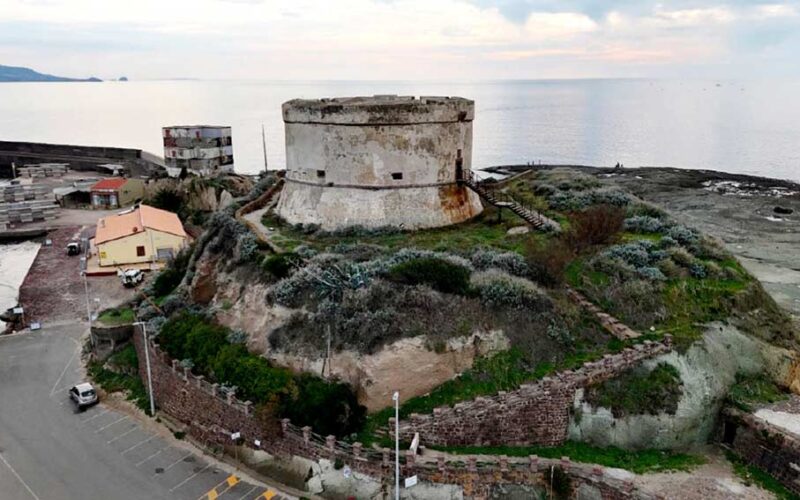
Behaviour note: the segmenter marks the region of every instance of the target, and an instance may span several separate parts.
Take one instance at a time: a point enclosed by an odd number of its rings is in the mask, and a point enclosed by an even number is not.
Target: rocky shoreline
[[[605,168],[585,166],[535,166],[520,165],[495,167],[486,170],[493,173],[511,175],[528,170],[552,170],[565,169],[595,176],[604,184],[619,186],[645,200],[661,206],[682,222],[719,239],[764,286],[780,305],[792,313],[795,318],[800,317],[800,184],[791,181],[705,170],[693,170],[663,167],[619,168]]]

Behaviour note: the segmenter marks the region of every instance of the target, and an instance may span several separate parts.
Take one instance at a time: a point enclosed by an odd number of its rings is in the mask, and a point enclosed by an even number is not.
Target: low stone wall
[[[112,326],[106,326],[96,322],[90,327],[90,333],[91,343],[93,347],[94,353],[98,360],[105,360],[119,348],[132,338],[134,331],[134,326],[131,324]]]
[[[732,452],[750,464],[764,471],[773,477],[795,494],[800,495],[800,439],[769,423],[751,414],[732,409],[726,409],[723,413],[723,423],[720,436],[723,444],[730,448]]]
[[[394,479],[394,452],[387,449],[366,449],[359,443],[340,442],[333,436],[324,437],[314,433],[310,427],[297,427],[287,419],[282,420],[279,427],[269,434],[258,421],[251,403],[238,400],[233,393],[223,394],[217,384],[212,384],[182,367],[151,342],[149,348],[154,398],[159,409],[185,425],[190,435],[204,444],[231,445],[231,433],[240,432],[242,445],[254,449],[261,449],[273,455],[286,457],[297,456],[316,461],[322,460],[341,461],[355,471],[389,483]],[[637,498],[646,500],[656,498],[636,489],[634,483],[597,465],[572,463],[567,456],[559,460],[532,456],[523,458],[459,456],[424,457],[405,453],[401,458],[401,476],[406,477],[417,475],[420,481],[443,484],[454,484],[462,487],[466,499],[487,499],[493,487],[506,484],[520,484],[546,488],[552,467],[560,468],[571,477],[572,498],[599,498],[611,500]],[[146,383],[145,343],[137,330],[134,341],[139,359],[139,374]]]
[[[402,439],[409,441],[419,432],[422,443],[445,446],[496,445],[530,445],[553,446],[559,445],[566,441],[569,423],[569,412],[577,389],[608,380],[648,359],[671,351],[672,339],[667,335],[663,342],[646,341],[613,355],[606,355],[599,361],[587,363],[575,371],[566,371],[530,384],[526,384],[511,392],[502,392],[489,398],[479,397],[472,401],[457,404],[453,407],[438,407],[429,415],[412,414],[407,422],[401,422],[400,431]]]

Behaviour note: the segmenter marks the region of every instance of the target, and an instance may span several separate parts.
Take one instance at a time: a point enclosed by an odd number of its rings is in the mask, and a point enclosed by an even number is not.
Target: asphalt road
[[[79,339],[86,328],[85,324],[48,325],[43,330],[7,337],[0,337],[0,500],[107,500],[173,499],[186,500],[217,498],[226,500],[283,499],[287,497],[261,485],[245,481],[189,448],[147,429],[133,418],[101,403],[82,412],[78,411],[68,398],[68,388],[81,381]]]

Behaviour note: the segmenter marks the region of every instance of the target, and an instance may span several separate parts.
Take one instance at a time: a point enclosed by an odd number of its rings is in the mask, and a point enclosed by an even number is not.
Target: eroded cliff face
[[[367,355],[348,350],[332,353],[323,373],[350,383],[356,389],[360,403],[365,405],[369,411],[376,411],[391,405],[393,391],[400,391],[401,402],[426,393],[471,367],[476,357],[508,349],[510,344],[501,330],[486,332],[474,332],[469,336],[451,339],[441,349],[432,350],[425,336],[402,339],[386,346],[374,354]],[[325,363],[325,355],[315,358],[289,353],[272,352],[267,356],[279,364],[296,370],[322,374]]]
[[[716,418],[728,391],[735,381],[737,373],[752,375],[765,372],[779,384],[789,387],[800,387],[797,353],[767,343],[746,335],[734,327],[719,323],[710,324],[702,340],[683,353],[675,351],[644,363],[649,367],[665,362],[677,368],[683,385],[683,394],[674,415],[637,415],[615,418],[610,410],[605,408],[594,408],[584,400],[582,389],[576,395],[569,431],[570,439],[588,442],[600,446],[616,446],[627,449],[659,448],[664,449],[680,449],[707,442],[714,427]]]
[[[327,361],[325,353],[296,352],[272,349],[269,341],[270,335],[286,323],[297,310],[276,304],[269,304],[267,300],[268,285],[250,278],[239,267],[229,273],[223,270],[224,262],[205,256],[198,261],[191,291],[192,297],[197,301],[208,305],[221,325],[248,333],[248,348],[253,352],[260,353],[275,363],[299,371],[322,374],[333,377],[352,385],[358,395],[359,401],[372,412],[390,405],[392,393],[399,390],[402,401],[424,394],[471,367],[476,358],[509,349],[509,340],[501,330],[484,331],[476,330],[465,336],[450,339],[443,344],[437,342],[435,350],[432,342],[424,335],[400,340],[385,346],[373,354],[365,354],[350,350],[332,352]]]

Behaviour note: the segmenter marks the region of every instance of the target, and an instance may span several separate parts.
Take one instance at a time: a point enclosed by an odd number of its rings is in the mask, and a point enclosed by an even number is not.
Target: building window
[[[145,256],[145,247],[143,246],[137,246],[136,248],[137,256],[140,257]]]
[[[393,180],[402,180],[403,178],[403,173],[401,172],[394,172],[396,173],[392,173],[391,176]]]
[[[326,174],[324,170],[317,170],[316,172],[317,178],[325,179]]]

